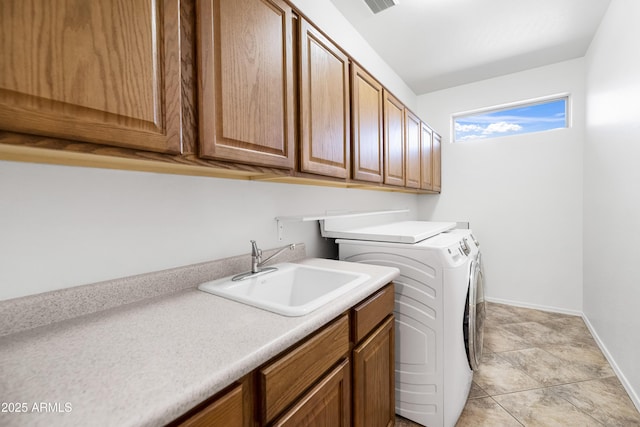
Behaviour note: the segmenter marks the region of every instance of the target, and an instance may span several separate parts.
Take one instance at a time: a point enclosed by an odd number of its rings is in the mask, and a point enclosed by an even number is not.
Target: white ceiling
[[[611,0],[399,0],[399,4],[374,15],[363,0],[330,0],[417,95],[421,94],[584,56]]]

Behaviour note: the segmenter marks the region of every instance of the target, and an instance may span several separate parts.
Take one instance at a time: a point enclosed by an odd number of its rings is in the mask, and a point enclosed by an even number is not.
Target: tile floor
[[[553,313],[487,302],[487,313],[482,367],[474,374],[474,380],[468,400],[456,427],[585,426],[640,426],[640,415],[599,349],[583,321],[580,317]],[[396,427],[414,427],[419,425],[397,416]]]

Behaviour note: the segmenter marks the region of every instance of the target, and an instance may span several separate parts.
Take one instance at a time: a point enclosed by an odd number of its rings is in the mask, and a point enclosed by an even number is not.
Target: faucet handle
[[[252,245],[252,257],[260,258],[261,256],[262,251],[257,247],[257,244],[255,240],[250,240],[250,241]]]

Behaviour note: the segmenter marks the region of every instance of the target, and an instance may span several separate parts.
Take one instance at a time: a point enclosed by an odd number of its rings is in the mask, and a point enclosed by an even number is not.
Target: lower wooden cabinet
[[[243,388],[243,384],[238,384],[222,394],[193,415],[179,422],[171,424],[171,426],[188,427],[207,427],[214,426],[237,427],[243,427],[247,425],[247,417],[251,414],[245,414],[244,409]]]
[[[353,378],[352,388],[353,400],[353,426],[374,427],[393,426],[395,422],[395,360],[394,356],[395,348],[395,333],[393,312],[395,301],[394,285],[390,284],[372,295],[352,309],[352,340],[355,346],[352,352]]]
[[[344,315],[303,342],[268,364],[259,370],[261,412],[260,421],[265,424],[270,422],[292,403],[299,399],[301,394],[316,382],[337,362],[343,357],[348,355],[349,347],[349,324],[347,315]]]
[[[350,377],[351,373],[349,360],[345,359],[299,400],[295,405],[272,425],[277,426],[304,426],[308,427],[315,426],[326,426],[345,427],[351,425],[351,410]]]
[[[395,401],[394,394],[395,390],[394,371],[394,316],[388,316],[387,320],[373,333],[353,350],[353,399],[354,405],[353,412],[354,426],[371,427],[378,427],[393,426],[395,422]]]
[[[270,426],[362,426],[371,427],[393,426],[395,420],[394,345],[394,287],[391,283],[371,295],[331,322],[244,377],[236,383],[169,425],[196,427],[204,426],[243,427]]]

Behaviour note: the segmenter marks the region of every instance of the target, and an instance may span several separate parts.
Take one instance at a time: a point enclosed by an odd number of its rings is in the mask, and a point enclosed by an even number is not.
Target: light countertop
[[[398,271],[393,268],[321,259],[306,259],[298,262],[309,265],[367,273],[372,278],[347,295],[307,315],[299,317],[286,317],[218,297],[192,288],[167,295],[151,298],[103,311],[0,337],[0,398],[3,404],[0,420],[1,426],[156,426],[168,423],[328,322],[397,277]],[[28,413],[16,413],[17,404]]]

